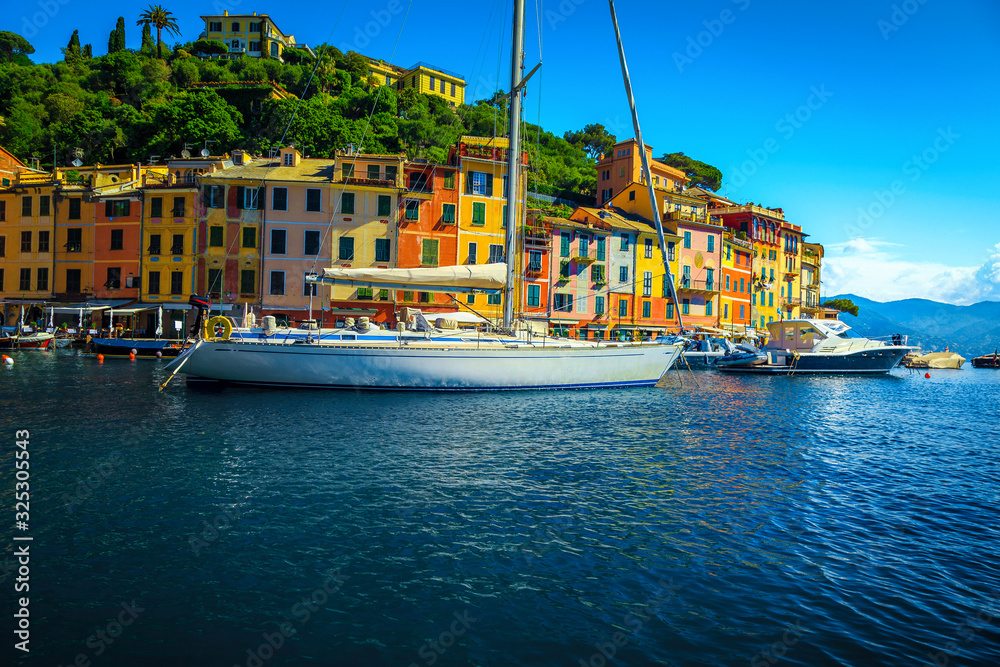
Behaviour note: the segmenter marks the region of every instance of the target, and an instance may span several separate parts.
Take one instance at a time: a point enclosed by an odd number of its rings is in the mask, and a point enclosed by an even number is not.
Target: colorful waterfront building
[[[600,216],[578,209],[568,218],[548,217],[543,219],[551,231],[551,247],[558,249],[550,265],[550,300],[549,329],[553,334],[583,338],[604,338],[609,326],[606,291],[608,276],[609,244],[612,232],[611,225]]]
[[[458,243],[459,193],[455,167],[450,165],[436,165],[423,160],[415,160],[404,163],[404,202],[400,208],[397,226],[397,266],[401,268],[452,266],[461,263]],[[453,312],[460,307],[448,294],[426,292],[418,294],[418,307],[427,312]]]
[[[99,299],[122,299],[133,301],[139,297],[140,252],[142,217],[140,168],[137,164],[125,177],[127,181],[94,187],[90,192],[94,202],[94,296]]]
[[[401,154],[361,154],[350,151],[336,151],[330,194],[332,217],[330,236],[332,266],[344,268],[396,268],[399,218],[405,201],[403,176],[405,156]],[[397,302],[413,305],[420,299],[429,300],[414,292],[376,289],[335,284],[329,288],[330,307],[328,323],[342,323],[346,317],[369,317],[376,323],[390,325],[394,322]]]
[[[0,296],[4,302],[5,315],[0,324],[12,325],[18,320],[23,306],[30,306],[51,297],[53,260],[55,251],[54,228],[56,202],[54,181],[50,175],[26,170],[19,162],[11,161],[5,166],[11,170],[5,173],[6,184],[0,187]]]
[[[804,317],[816,317],[822,312],[821,299],[821,268],[824,249],[821,244],[802,242],[802,256],[800,290],[801,298],[801,312]]]
[[[800,226],[783,221],[781,227],[779,252],[781,287],[780,286],[782,319],[793,319],[801,316],[801,268],[804,237],[808,236],[802,232]]]
[[[521,308],[522,314],[531,331],[538,333],[547,333],[549,329],[550,301],[552,281],[551,267],[552,261],[551,254],[553,243],[553,225],[540,210],[532,210],[527,214],[523,238],[523,247],[524,287]]]
[[[735,335],[747,335],[752,327],[751,314],[752,268],[753,245],[748,239],[742,238],[728,228],[724,228],[722,241],[720,293],[719,327]]]
[[[506,195],[509,139],[500,137],[484,137],[464,136],[450,149],[449,163],[456,168],[459,190],[458,225],[459,262],[470,265],[504,261],[507,210]],[[469,293],[464,301],[483,317],[495,320],[502,318],[502,298],[500,294],[482,296]],[[525,202],[526,175],[522,168],[516,201]],[[527,152],[522,152],[522,165],[527,165]]]
[[[285,35],[267,14],[229,14],[228,10],[224,10],[222,15],[209,15],[201,16],[205,26],[199,38],[220,41],[228,47],[228,53],[222,58],[236,59],[245,56],[256,58],[267,57],[283,60],[283,52],[289,48],[301,49],[314,56],[309,46],[303,43],[297,43],[293,35]]]
[[[260,303],[261,287],[261,265],[260,242],[266,205],[265,170],[256,168],[271,164],[271,160],[254,158],[240,149],[224,162],[225,169],[201,174],[198,178],[202,194],[197,233],[197,288],[199,293],[210,295],[221,311],[227,312],[231,310],[242,311],[243,303],[252,306]]]
[[[596,205],[601,206],[610,201],[634,183],[644,184],[645,180],[642,169],[642,157],[638,150],[638,143],[634,138],[615,144],[609,154],[603,154],[598,157],[597,168],[597,186]],[[645,148],[650,167],[654,187],[661,190],[682,194],[690,180],[683,171],[652,159],[652,147],[647,144]]]
[[[412,88],[418,92],[443,98],[452,108],[464,104],[466,83],[464,76],[424,62],[419,62],[408,68],[404,68],[390,64],[384,61],[366,57],[369,68],[369,81],[376,85],[387,85],[395,87],[399,91]]]

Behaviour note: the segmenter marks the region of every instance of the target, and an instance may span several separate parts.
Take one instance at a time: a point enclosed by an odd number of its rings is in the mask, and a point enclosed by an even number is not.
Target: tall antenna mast
[[[681,331],[684,330],[682,318],[673,277],[669,265],[665,240],[656,198],[648,159],[643,141],[627,65],[616,14],[614,0],[609,0],[611,15],[619,53],[622,72],[629,103],[636,139],[641,157],[643,170],[662,256],[665,276],[674,305],[674,309]]]
[[[508,331],[512,329],[514,310],[514,284],[517,223],[519,219],[517,212],[517,195],[519,191],[519,180],[521,155],[520,144],[521,92],[524,83],[521,79],[523,67],[524,0],[515,0],[514,4],[509,122],[510,122],[507,177],[507,210],[505,248],[505,258],[507,266],[507,274],[504,295],[503,328]]]

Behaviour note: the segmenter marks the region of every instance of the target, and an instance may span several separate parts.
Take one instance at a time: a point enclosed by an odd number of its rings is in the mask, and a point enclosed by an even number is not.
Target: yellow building
[[[51,296],[55,246],[55,214],[56,208],[55,183],[50,175],[22,172],[10,173],[8,185],[0,189],[0,294],[5,302],[7,318],[2,324],[10,325],[17,321],[22,300],[25,304],[39,303]]]
[[[801,298],[801,312],[804,317],[816,317],[821,311],[821,266],[824,250],[823,245],[812,243],[802,243],[802,256],[800,290]]]
[[[463,136],[457,145],[452,147],[449,163],[456,164],[459,190],[458,233],[458,259],[461,264],[482,264],[504,261],[506,229],[507,205],[506,193],[509,140],[503,137],[494,138]],[[483,296],[469,293],[464,299],[484,317],[502,318],[502,298],[500,294]],[[522,168],[517,198],[518,202],[524,202],[526,178]],[[527,154],[522,154],[522,164],[526,164]]]
[[[423,62],[419,62],[409,68],[403,68],[378,60],[368,58],[370,81],[377,85],[391,85],[400,91],[411,88],[425,94],[433,95],[443,98],[453,107],[463,104],[465,99],[465,81],[463,76]]]
[[[802,314],[801,307],[801,277],[804,237],[800,227],[783,221],[781,228],[781,237],[779,247],[779,259],[781,270],[781,285],[780,289],[782,318],[787,319],[799,318]]]
[[[204,21],[205,27],[199,38],[221,41],[229,48],[227,58],[234,59],[245,55],[251,57],[269,57],[283,60],[282,55],[287,48],[301,49],[313,55],[309,45],[296,43],[294,35],[285,35],[267,14],[231,14],[225,9],[222,15],[207,15],[199,17]]]

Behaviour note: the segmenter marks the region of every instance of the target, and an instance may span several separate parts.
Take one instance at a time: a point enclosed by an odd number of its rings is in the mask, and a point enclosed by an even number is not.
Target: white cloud
[[[910,298],[922,298],[961,305],[987,300],[1000,299],[1000,243],[990,249],[987,261],[980,267],[951,266],[934,262],[921,263],[904,260],[884,249],[899,245],[874,239],[855,238],[847,242],[827,246],[828,253],[823,261],[823,296],[848,293],[882,302]]]

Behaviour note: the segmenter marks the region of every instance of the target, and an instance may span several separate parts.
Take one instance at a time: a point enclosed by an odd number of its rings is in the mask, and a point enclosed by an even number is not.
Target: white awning
[[[131,306],[124,308],[115,308],[113,313],[117,316],[131,315],[140,312],[154,309],[159,306],[151,306],[137,305],[135,306]]]
[[[306,278],[308,282],[343,284],[404,290],[444,292],[499,292],[505,288],[507,266],[503,262],[481,265],[433,267],[412,269],[344,268],[326,268],[319,276]]]
[[[442,318],[456,321],[460,324],[473,324],[490,323],[488,320],[470,312],[421,312],[429,322],[435,322],[438,318]]]

